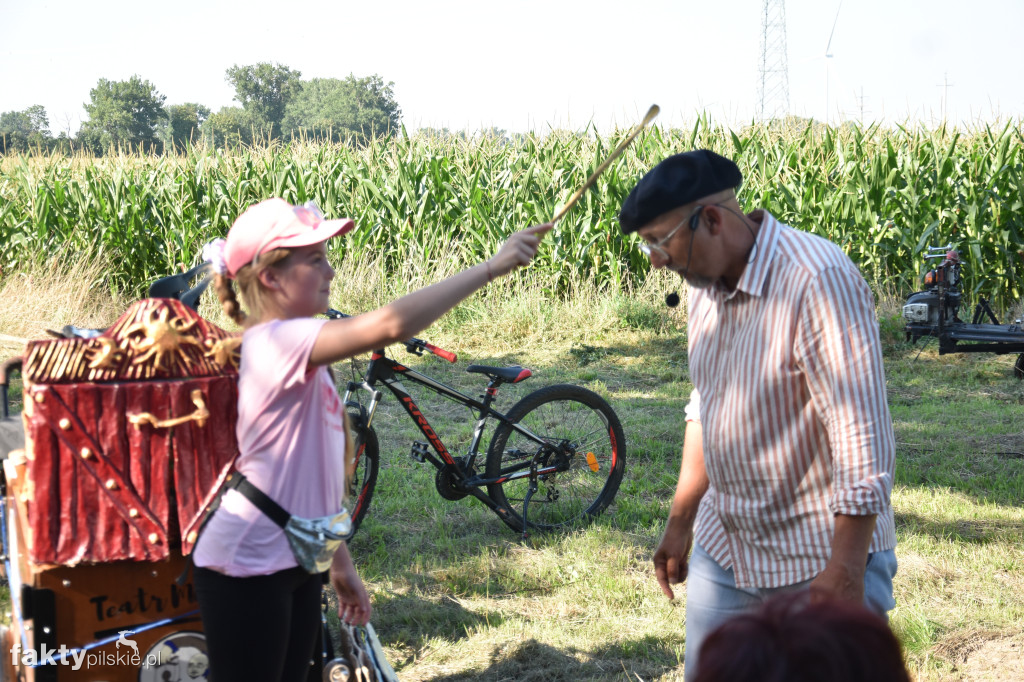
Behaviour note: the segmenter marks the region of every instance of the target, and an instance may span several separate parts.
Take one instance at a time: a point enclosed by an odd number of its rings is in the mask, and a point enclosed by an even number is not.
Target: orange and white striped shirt
[[[734,568],[737,587],[780,587],[811,579],[822,571],[830,555],[835,515],[878,515],[870,552],[894,548],[895,532],[891,500],[895,451],[873,295],[855,265],[833,242],[782,224],[763,210],[750,215],[761,222],[756,248],[733,293],[718,287],[691,290],[688,328],[690,373],[695,388],[686,409],[687,419],[701,421],[705,467],[711,484],[700,505],[695,526],[696,541],[724,568]]]

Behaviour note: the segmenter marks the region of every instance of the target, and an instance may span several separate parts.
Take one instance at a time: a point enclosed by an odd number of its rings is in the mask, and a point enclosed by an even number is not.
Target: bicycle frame
[[[345,406],[359,409],[362,426],[370,427],[383,394],[376,386],[380,382],[391,392],[436,452],[436,456],[424,448],[412,450],[418,461],[429,462],[434,468],[451,476],[451,484],[456,492],[474,497],[504,519],[510,511],[497,502],[481,488],[489,485],[529,477],[530,485],[524,503],[523,515],[525,520],[528,505],[540,477],[560,471],[557,463],[539,467],[540,458],[559,446],[542,438],[491,407],[502,381],[491,378],[480,401],[400,363],[386,355],[385,348],[373,352],[362,381],[348,381],[343,400]],[[478,413],[468,455],[459,458],[453,456],[400,381],[407,379]],[[502,470],[501,476],[490,478],[474,473],[473,467],[479,454],[480,445],[487,419],[496,419],[540,446],[530,459]],[[455,355],[415,338],[406,342],[406,350],[419,356],[425,350],[454,363]],[[356,391],[366,391],[371,397],[367,407],[352,399]],[[345,317],[344,313],[332,309],[326,314],[333,318]]]
[[[420,452],[424,460],[439,470],[448,469],[460,483],[463,491],[476,497],[493,509],[498,507],[479,487],[530,476],[540,476],[558,471],[555,465],[534,469],[528,462],[517,466],[517,470],[495,478],[469,474],[479,454],[479,447],[487,420],[493,417],[545,448],[551,444],[524,427],[509,420],[506,415],[493,409],[491,405],[497,394],[498,384],[492,380],[486,388],[481,402],[443,383],[439,382],[388,357],[383,349],[374,351],[362,381],[349,381],[344,396],[345,405],[362,405],[351,400],[353,393],[359,389],[370,393],[372,399],[366,407],[365,426],[371,426],[376,409],[384,395],[375,386],[381,382],[395,397],[436,452],[437,456],[427,451]],[[468,455],[461,461],[452,455],[401,382],[401,378],[407,379],[451,400],[479,412]]]

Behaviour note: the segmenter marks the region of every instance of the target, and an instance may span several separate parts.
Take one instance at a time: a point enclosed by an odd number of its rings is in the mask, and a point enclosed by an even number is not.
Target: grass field
[[[684,312],[669,312],[660,301],[671,283],[657,276],[631,291],[581,294],[561,303],[544,297],[544,282],[523,278],[502,282],[458,308],[421,336],[461,355],[458,364],[409,356],[396,347],[397,358],[475,395],[483,384],[463,370],[468,363],[522,363],[536,372],[524,385],[502,388],[499,406],[508,408],[524,393],[549,383],[574,382],[603,393],[617,410],[626,431],[628,454],[624,481],[613,506],[593,526],[562,534],[535,534],[525,543],[473,499],[447,502],[434,489],[433,470],[409,458],[410,443],[419,437],[409,420],[386,401],[378,418],[383,465],[371,512],[351,547],[374,598],[375,624],[401,680],[447,682],[458,680],[681,680],[685,635],[682,601],[667,602],[654,581],[650,558],[660,536],[678,471],[683,408],[689,392]],[[891,407],[899,447],[893,502],[897,517],[899,570],[892,621],[916,680],[1024,680],[1024,385],[1012,377],[1013,356],[944,356],[903,343],[894,299],[879,305]],[[0,338],[32,337],[69,322],[101,326],[110,323],[127,303],[83,292],[82,281],[95,281],[100,264],[10,274],[0,282]],[[382,281],[374,264],[345,263],[338,280],[346,282],[346,298],[334,300],[335,307],[361,311],[437,274],[412,270]],[[417,393],[420,406],[455,454],[468,444],[472,429],[466,412]],[[0,356],[18,353],[16,342],[0,341]],[[224,323],[208,301],[201,312]]]

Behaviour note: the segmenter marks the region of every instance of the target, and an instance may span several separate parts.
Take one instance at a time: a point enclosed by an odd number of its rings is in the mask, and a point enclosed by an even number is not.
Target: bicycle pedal
[[[426,462],[425,457],[429,452],[427,443],[419,441],[414,441],[411,449],[410,456],[415,460],[421,463]]]

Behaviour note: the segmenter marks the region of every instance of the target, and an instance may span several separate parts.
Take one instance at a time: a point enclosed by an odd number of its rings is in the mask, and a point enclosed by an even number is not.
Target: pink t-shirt
[[[339,512],[344,491],[344,446],[343,405],[325,366],[309,372],[307,364],[314,343],[326,319],[299,318],[290,320],[275,320],[252,327],[244,332],[239,375],[239,398],[237,432],[240,454],[235,465],[251,482],[293,515],[312,518]],[[225,493],[221,506],[207,524],[194,550],[194,563],[231,576],[265,575],[298,565],[282,530],[235,489]]]

